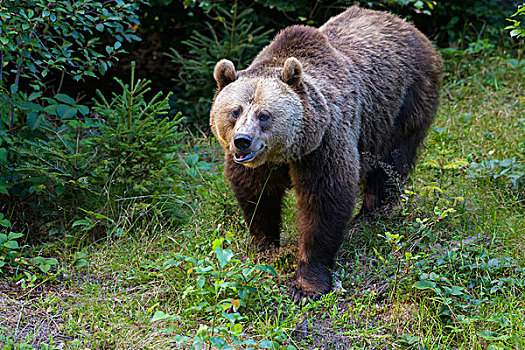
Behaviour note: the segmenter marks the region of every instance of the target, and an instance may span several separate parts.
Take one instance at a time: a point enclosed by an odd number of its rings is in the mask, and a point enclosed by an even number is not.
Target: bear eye
[[[270,118],[270,114],[268,112],[264,111],[259,113],[258,112],[257,119],[260,121],[266,121]]]
[[[230,112],[230,114],[233,119],[237,119],[240,115],[241,113],[240,108],[237,108],[235,109]]]

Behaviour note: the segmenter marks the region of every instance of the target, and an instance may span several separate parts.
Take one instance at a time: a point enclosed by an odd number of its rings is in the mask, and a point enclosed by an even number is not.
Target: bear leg
[[[266,250],[280,247],[281,205],[286,189],[290,188],[291,182],[289,176],[288,166],[274,167],[268,165],[264,165],[256,168],[251,168],[235,163],[229,154],[226,159],[225,170],[225,174],[229,181],[234,194],[243,212],[246,223],[249,227],[250,232],[252,236],[254,246],[261,250]]]
[[[384,158],[380,161],[366,174],[366,178],[363,199],[363,205],[358,216],[363,217],[372,216],[387,208],[396,201],[416,159],[418,147],[422,144],[423,140],[436,112],[439,90],[430,84],[424,84],[421,80],[417,80],[406,92],[403,103],[397,116],[396,115],[394,134],[392,138],[390,149]],[[428,91],[422,91],[425,86]]]
[[[396,145],[394,151],[390,152],[387,157],[367,173],[363,197],[363,203],[358,217],[369,217],[379,214],[397,200],[415,159],[416,152],[416,146],[409,150],[410,140],[406,139]]]
[[[352,214],[358,189],[359,171],[349,159],[357,159],[357,154],[344,156],[337,160],[323,155],[327,153],[312,154],[303,163],[292,166],[291,171],[293,186],[296,192],[298,210],[299,250],[297,266],[291,288],[291,293],[294,301],[299,303],[304,299],[316,300],[331,290],[332,278],[331,270],[334,268],[336,255],[341,245]],[[322,169],[330,169],[330,173],[323,172]]]

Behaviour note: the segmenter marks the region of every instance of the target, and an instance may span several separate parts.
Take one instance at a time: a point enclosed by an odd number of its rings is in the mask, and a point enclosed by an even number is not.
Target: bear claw
[[[329,291],[320,292],[314,288],[308,288],[302,287],[300,282],[298,280],[294,280],[291,285],[290,289],[290,293],[293,300],[297,305],[302,305],[304,300],[307,303],[313,302],[318,300]]]

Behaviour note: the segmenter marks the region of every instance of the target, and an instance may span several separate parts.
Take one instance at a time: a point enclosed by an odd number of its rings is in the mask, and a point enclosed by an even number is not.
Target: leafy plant
[[[525,183],[525,166],[517,161],[516,158],[508,158],[503,160],[493,159],[483,160],[480,162],[472,162],[468,170],[469,176],[472,178],[487,178],[494,181],[499,181],[502,179],[507,182],[516,190],[523,186]]]
[[[21,233],[16,233],[12,231],[10,220],[4,218],[4,213],[0,213],[0,233],[0,276],[6,276],[13,280],[17,281],[23,289],[36,287],[38,282],[47,280],[58,273],[57,269],[58,261],[54,258],[45,258],[41,256],[28,257],[30,249],[24,252],[23,249],[28,247],[23,246],[19,243],[19,239],[25,236]]]
[[[174,338],[178,344],[190,345],[193,349],[203,349],[206,343],[221,349],[235,349],[231,344],[238,346],[258,346],[264,348],[271,348],[276,345],[270,340],[263,340],[258,342],[251,338],[244,336],[243,324],[247,318],[243,313],[248,312],[258,300],[266,283],[274,283],[273,279],[277,274],[272,266],[253,263],[249,261],[244,262],[236,258],[232,250],[224,247],[232,243],[233,236],[232,232],[227,232],[225,238],[217,238],[211,244],[211,251],[207,258],[199,258],[191,256],[175,255],[174,259],[165,260],[159,269],[165,270],[176,268],[180,271],[185,271],[189,282],[184,291],[182,298],[192,306],[186,309],[187,313],[202,316],[204,321],[199,323],[199,328],[192,334],[178,335]],[[180,316],[167,314],[161,311],[156,311],[150,321],[169,320],[174,321],[179,320]],[[175,326],[167,329],[170,333],[176,330]]]
[[[116,79],[123,91],[108,100],[100,92],[91,115],[82,115],[87,111],[87,107],[77,104],[66,95],[58,94],[53,98],[46,98],[52,107],[46,107],[47,113],[55,113],[60,122],[60,127],[54,127],[42,119],[38,133],[46,132],[46,136],[30,139],[8,138],[12,151],[10,156],[18,166],[10,166],[4,174],[4,183],[10,194],[22,200],[16,203],[20,207],[27,205],[34,211],[62,221],[60,226],[69,227],[71,220],[76,219],[72,227],[86,233],[96,228],[109,229],[105,223],[112,223],[110,216],[124,206],[128,206],[130,202],[141,206],[140,211],[155,207],[158,213],[172,213],[167,216],[176,220],[180,219],[180,196],[172,193],[173,188],[178,183],[179,163],[177,152],[183,134],[177,130],[181,121],[180,114],[171,119],[168,115],[168,95],[163,97],[161,92],[147,100],[149,80],[135,80],[133,64],[131,83],[126,84]],[[60,218],[55,216],[57,205],[63,211]],[[28,219],[19,214],[18,219]]]
[[[512,23],[512,24],[504,28],[509,31],[510,36],[518,38],[525,37],[525,24],[522,24],[522,22],[525,18],[525,3],[521,3],[523,4],[518,5],[516,12],[514,13],[508,18],[506,20]]]
[[[14,210],[13,222],[34,222],[35,217],[54,210],[54,214],[60,216],[58,205],[63,204],[68,216],[70,208],[74,208],[85,199],[93,184],[100,180],[100,174],[92,172],[97,151],[89,148],[84,140],[97,133],[98,121],[89,118],[89,108],[67,94],[60,92],[65,75],[78,82],[88,76],[97,77],[104,74],[117,59],[117,55],[123,53],[124,44],[140,40],[135,31],[138,25],[138,8],[146,1],[140,0],[129,2],[118,0],[103,2],[89,0],[80,2],[65,0],[53,1],[33,0],[7,1],[0,1],[0,184],[1,202],[9,211]],[[59,83],[53,85],[52,81],[58,79]],[[98,197],[91,191],[92,199]]]
[[[11,228],[11,224],[9,220],[5,218],[3,213],[0,213],[0,225],[2,228],[0,231],[0,273],[3,267],[11,265],[15,263],[19,253],[20,246],[18,240],[19,238],[23,237],[23,234],[19,233],[12,232]]]
[[[33,83],[41,86],[40,77],[46,77],[52,68],[64,71],[78,81],[85,76],[98,76],[97,70],[103,75],[116,59],[116,54],[125,52],[122,48],[122,43],[140,40],[133,28],[139,24],[137,12],[140,4],[145,4],[143,0],[128,2],[111,0],[104,3],[89,0],[80,2],[62,0],[50,2],[39,0],[21,0],[17,1],[4,1],[0,2],[2,23],[0,27],[1,37],[0,41],[3,45],[2,66],[10,65],[8,71],[16,74],[14,83],[18,84],[20,76],[35,79]]]
[[[4,1],[0,3],[1,14],[0,39],[2,46],[0,58],[0,83],[10,91],[2,91],[3,99],[8,101],[11,110],[8,118],[4,115],[1,122],[11,130],[15,124],[15,108],[23,108],[28,99],[24,94],[19,94],[21,79],[26,79],[31,91],[39,91],[40,95],[31,95],[32,100],[41,96],[45,84],[43,80],[50,72],[57,71],[70,75],[76,82],[87,76],[95,77],[106,72],[116,59],[116,55],[123,52],[122,43],[140,40],[132,28],[138,25],[137,11],[143,0],[128,2],[117,0],[102,3],[98,1],[76,1],[64,0],[51,2],[40,0],[32,0]],[[45,114],[42,110],[33,110],[33,118],[43,118]]]
[[[424,265],[424,269],[419,269],[419,279],[411,286],[421,293],[429,293],[434,296],[433,300],[439,303],[438,315],[445,318],[459,320],[460,323],[467,323],[479,314],[477,310],[490,300],[498,295],[505,295],[508,290],[519,289],[525,287],[525,277],[518,267],[518,262],[508,257],[498,257],[490,256],[486,250],[466,245],[464,249],[457,248],[443,251],[433,256],[426,257],[434,263]],[[483,338],[494,331],[488,329],[478,334]],[[508,325],[503,329],[506,334],[510,330]],[[503,336],[500,340],[507,340]]]
[[[122,93],[114,93],[113,98],[109,101],[98,91],[99,98],[93,110],[99,116],[108,121],[99,126],[100,135],[92,138],[87,141],[92,148],[97,150],[102,155],[100,167],[97,171],[103,174],[105,179],[104,193],[109,199],[118,201],[133,200],[140,202],[149,203],[156,201],[164,203],[170,199],[169,195],[178,181],[177,177],[181,169],[177,152],[184,134],[178,131],[178,126],[182,120],[180,113],[172,118],[168,116],[168,101],[170,94],[163,97],[160,91],[148,101],[146,96],[150,90],[148,80],[134,80],[134,65],[132,65],[132,73],[130,85],[124,83],[119,79],[115,79],[122,88]],[[179,207],[171,199],[172,206]],[[111,208],[116,202],[108,202]],[[172,199],[178,199],[175,194]],[[175,208],[171,211],[175,214]]]

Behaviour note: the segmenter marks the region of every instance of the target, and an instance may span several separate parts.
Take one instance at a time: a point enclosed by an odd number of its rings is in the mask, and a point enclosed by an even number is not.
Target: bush
[[[178,131],[178,126],[182,120],[179,112],[173,119],[168,116],[168,100],[170,95],[163,97],[160,91],[148,102],[145,97],[149,90],[147,80],[134,80],[134,65],[132,65],[131,84],[125,84],[119,79],[115,79],[122,88],[122,93],[115,93],[109,102],[98,90],[99,98],[94,109],[95,114],[106,121],[98,126],[99,135],[86,140],[90,147],[98,152],[99,163],[93,174],[102,175],[104,187],[102,193],[109,199],[106,203],[115,215],[119,214],[117,202],[128,200],[163,207],[166,203],[173,217],[179,218],[181,214],[174,209],[180,207],[176,203],[183,193],[178,186],[181,168],[178,152],[183,134]]]
[[[115,93],[109,101],[101,94],[93,110],[93,115],[66,119],[58,129],[43,128],[47,133],[46,137],[30,139],[17,138],[13,141],[11,147],[16,166],[11,169],[11,174],[21,179],[10,187],[10,194],[19,200],[11,204],[12,211],[17,206],[17,219],[28,222],[32,218],[29,214],[47,218],[48,224],[65,228],[76,218],[87,215],[79,225],[83,231],[93,228],[97,225],[114,221],[106,216],[118,215],[119,203],[129,199],[142,204],[141,209],[155,207],[168,201],[176,183],[178,168],[177,148],[182,136],[178,131],[178,125],[181,121],[180,115],[170,120],[167,115],[169,94],[163,98],[160,92],[148,101],[144,95],[149,91],[149,81],[134,80],[134,66],[130,85],[116,79],[122,90],[120,94]],[[56,98],[69,103],[70,108],[83,109],[59,94]],[[173,217],[177,218],[181,215],[175,210],[178,206],[174,204],[169,206]]]
[[[0,209],[11,214],[12,222],[20,227],[27,226],[30,231],[46,231],[51,234],[68,229],[74,220],[82,231],[110,221],[119,202],[129,205],[124,198],[137,197],[132,203],[142,203],[142,208],[158,205],[174,198],[168,196],[175,182],[178,160],[176,152],[182,134],[176,129],[181,120],[179,115],[169,119],[167,113],[169,95],[163,98],[159,92],[151,99],[147,98],[149,81],[133,79],[129,85],[117,80],[123,91],[107,101],[99,92],[100,99],[92,110],[66,94],[60,92],[61,84],[57,87],[43,80],[59,71],[78,81],[88,76],[97,77],[104,74],[122,52],[123,43],[141,40],[134,32],[138,24],[138,9],[143,0],[124,2],[119,0],[102,2],[88,0],[80,2],[66,0],[51,2],[41,0],[1,1],[0,41],[2,45],[0,70]],[[170,205],[172,219],[180,216],[177,205]]]
[[[46,85],[43,80],[52,72],[61,72],[70,76],[77,82],[88,76],[96,77],[104,74],[116,59],[116,55],[123,52],[122,45],[125,41],[130,42],[140,40],[132,28],[138,24],[138,9],[143,0],[134,1],[127,4],[121,1],[108,1],[104,3],[90,0],[80,2],[65,0],[50,2],[42,0],[1,1],[0,41],[2,45],[2,53],[0,57],[0,96],[5,105],[0,122],[1,131],[7,126],[11,132],[14,127],[23,125],[26,120],[33,131],[44,118],[69,116],[72,110],[56,110],[43,96]],[[52,110],[42,108],[46,106]]]
[[[88,117],[90,109],[66,94],[60,92],[64,75],[79,82],[88,76],[96,77],[103,74],[117,59],[116,55],[123,52],[122,43],[140,40],[133,29],[138,23],[138,9],[143,0],[139,0],[126,3],[118,0],[102,2],[89,0],[80,2],[61,0],[51,2],[42,0],[21,0],[17,1],[1,1],[0,6],[0,42],[2,46],[0,58],[0,169],[0,207],[3,211],[26,210],[16,212],[19,220],[28,223],[41,213],[60,215],[63,208],[54,206],[58,198],[88,187],[88,177],[92,155],[85,147],[85,138],[96,131],[96,123]],[[72,207],[78,203],[78,196],[72,195]],[[60,83],[53,85],[52,80],[60,76]]]

